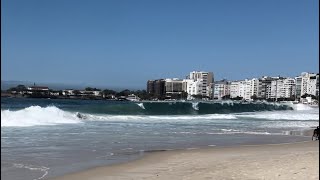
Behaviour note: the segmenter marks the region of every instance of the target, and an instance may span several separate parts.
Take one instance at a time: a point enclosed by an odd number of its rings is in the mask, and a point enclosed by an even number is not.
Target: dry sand
[[[180,179],[187,180],[191,179],[198,180],[204,179],[227,180],[233,179],[248,180],[256,180],[260,179],[267,180],[272,180],[276,179],[283,180],[293,179],[302,180],[319,180],[319,141],[311,141],[309,142],[304,142],[288,144],[262,145],[250,146],[224,147],[216,147],[208,149],[185,150],[181,150],[151,153],[141,159],[126,163],[121,164],[95,168],[88,170],[56,178],[56,180],[101,180],[111,179],[113,180],[142,179],[151,180],[149,179],[171,180]]]

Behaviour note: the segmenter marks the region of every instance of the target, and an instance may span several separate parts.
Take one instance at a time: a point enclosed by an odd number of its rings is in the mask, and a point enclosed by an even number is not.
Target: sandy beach
[[[141,159],[121,164],[95,168],[88,170],[55,178],[55,180],[85,180],[89,179],[94,180],[117,179],[161,179],[165,180],[170,179],[217,179],[221,180],[234,179],[241,179],[245,180],[252,179],[281,179],[285,180],[290,179],[303,179],[314,180],[319,179],[319,141],[312,141],[308,142],[303,142],[287,144],[253,145],[230,147],[216,147],[205,149],[179,150],[149,153]]]

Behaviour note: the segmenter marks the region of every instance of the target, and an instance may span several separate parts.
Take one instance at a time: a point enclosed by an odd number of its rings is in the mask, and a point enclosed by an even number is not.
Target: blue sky
[[[213,71],[216,80],[223,78],[233,80],[271,75],[294,76],[299,75],[302,71],[313,72],[319,72],[319,9],[318,0],[202,0],[198,1],[190,0],[164,0],[158,1],[140,0],[8,0],[1,0],[1,80],[15,80],[57,83],[84,83],[108,87],[132,87],[145,88],[147,79],[170,78],[183,78],[191,71],[196,70]]]

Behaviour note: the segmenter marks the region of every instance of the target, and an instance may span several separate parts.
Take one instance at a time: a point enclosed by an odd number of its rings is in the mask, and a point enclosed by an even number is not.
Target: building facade
[[[157,97],[161,97],[165,95],[165,80],[163,79],[159,79],[157,80],[148,80],[147,85],[147,93],[151,94],[152,95]]]
[[[201,88],[201,93],[196,94],[198,95],[206,96],[212,98],[213,94],[213,87],[214,77],[212,72],[198,71],[192,71],[191,73],[190,71],[189,79],[191,79],[195,81],[201,82],[202,83]]]
[[[174,79],[165,79],[165,91],[166,95],[175,94],[181,94],[183,91],[183,80],[181,80],[177,78],[172,78]]]
[[[230,82],[228,82],[228,81],[224,79],[225,80],[217,81],[214,83],[213,94],[213,98],[216,99],[220,100],[224,97],[228,95],[230,95]]]
[[[307,73],[305,72],[301,74],[301,96],[305,94],[308,94],[315,95],[319,94],[319,74],[311,73]]]

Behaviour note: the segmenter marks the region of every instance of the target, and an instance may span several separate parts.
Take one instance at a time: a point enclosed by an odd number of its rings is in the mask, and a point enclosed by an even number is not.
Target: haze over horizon
[[[27,81],[44,83],[85,84],[102,87],[145,88],[147,79],[172,78],[184,78],[190,71],[197,70],[209,71],[213,72],[216,80],[224,78],[231,80],[239,80],[247,78],[260,77],[264,75],[293,77],[298,75],[302,72],[319,72],[319,2],[315,0],[284,0],[280,1],[272,0],[260,1],[248,0],[238,1],[232,0],[226,1],[220,0],[210,1],[206,0],[198,1],[148,1],[144,0],[132,1],[127,0],[121,1],[112,0],[108,1],[97,0],[93,1],[75,0],[65,1],[61,0],[51,1],[29,0],[2,0],[1,5],[1,80]]]

